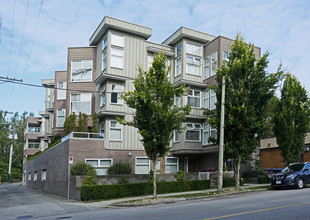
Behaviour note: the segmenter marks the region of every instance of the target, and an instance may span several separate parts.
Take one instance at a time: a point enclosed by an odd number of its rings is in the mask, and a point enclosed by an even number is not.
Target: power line
[[[6,79],[0,79],[0,81],[6,82],[14,84],[18,84],[20,85],[33,87],[40,88],[47,88],[42,85],[39,85],[27,83],[21,82],[13,81]],[[82,90],[74,89],[67,89],[54,87],[55,91],[56,89],[59,90],[73,91],[78,92],[88,92],[101,94],[101,92],[99,91]],[[109,93],[111,92],[107,92],[105,93]]]

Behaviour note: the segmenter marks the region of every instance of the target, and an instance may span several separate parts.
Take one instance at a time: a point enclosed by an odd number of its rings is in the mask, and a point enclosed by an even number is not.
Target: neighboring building
[[[188,172],[195,172],[206,171],[210,168],[216,169],[218,161],[218,146],[209,142],[209,137],[217,137],[217,131],[206,122],[206,117],[203,113],[203,108],[215,109],[216,99],[215,92],[210,87],[216,83],[215,78],[216,71],[228,56],[233,40],[220,36],[216,37],[202,32],[183,27],[179,29],[160,44],[147,41],[153,32],[150,28],[109,17],[105,17],[99,25],[89,40],[90,47],[84,47],[68,48],[67,71],[55,71],[53,112],[50,116],[50,122],[53,121],[53,134],[63,134],[63,125],[65,118],[73,112],[83,112],[90,116],[94,112],[98,114],[100,134],[96,140],[87,140],[88,136],[81,142],[82,146],[70,143],[79,143],[77,135],[72,134],[52,151],[39,158],[58,157],[52,152],[58,152],[62,146],[68,149],[65,158],[70,155],[75,158],[74,162],[85,161],[95,166],[98,174],[104,175],[107,168],[114,163],[121,160],[131,162],[135,174],[148,174],[151,168],[151,164],[145,153],[140,137],[136,128],[120,125],[117,121],[117,117],[122,117],[128,120],[133,119],[134,110],[128,107],[120,97],[121,93],[134,90],[133,80],[138,76],[137,65],[141,66],[142,70],[148,70],[152,63],[155,54],[164,51],[167,58],[167,64],[171,66],[170,79],[173,85],[179,86],[184,84],[189,87],[188,95],[183,97],[175,97],[175,105],[183,105],[188,104],[192,106],[191,113],[186,118],[182,125],[186,129],[182,132],[175,131],[170,150],[165,158],[158,162],[156,168],[158,173],[176,173],[179,169]],[[35,167],[41,163],[33,161],[24,167],[25,173],[30,169],[46,170],[46,175],[55,176],[55,173],[48,174],[47,168],[41,168]],[[260,48],[255,47],[256,58],[260,57]],[[54,165],[50,165],[56,161],[54,160],[48,165],[50,170]]]
[[[260,140],[260,158],[263,168],[263,169],[278,168],[283,168],[285,167],[285,163],[283,161],[283,157],[281,156],[281,152],[277,144],[275,136],[270,138],[265,138]],[[308,132],[306,136],[304,149],[303,150],[300,156],[299,162],[305,162],[310,161],[310,133]]]

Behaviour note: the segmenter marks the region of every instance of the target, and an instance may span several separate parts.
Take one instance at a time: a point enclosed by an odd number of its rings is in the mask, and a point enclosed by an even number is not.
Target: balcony
[[[77,139],[92,139],[103,140],[104,138],[104,134],[100,133],[94,133],[78,132],[71,132],[71,133],[62,138],[61,142],[63,142],[67,140],[72,138]]]

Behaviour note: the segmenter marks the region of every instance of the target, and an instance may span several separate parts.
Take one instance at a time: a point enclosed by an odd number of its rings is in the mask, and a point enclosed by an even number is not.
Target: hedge
[[[235,185],[235,178],[224,178],[223,181],[223,187],[234,187]],[[240,179],[240,186],[243,186],[244,184],[244,180],[242,179]]]
[[[84,201],[96,200],[107,199],[119,198],[137,196],[150,195],[153,191],[153,187],[152,183],[133,183],[131,184],[126,184],[104,185],[82,186],[81,189],[81,200]],[[197,190],[201,190],[210,188],[210,180],[192,180],[190,181],[183,181],[161,182],[157,182],[157,193],[160,194],[175,192],[180,192]]]

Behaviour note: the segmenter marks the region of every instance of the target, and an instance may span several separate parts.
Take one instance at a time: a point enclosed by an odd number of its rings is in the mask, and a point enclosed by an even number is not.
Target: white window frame
[[[84,113],[88,115],[91,115],[92,99],[92,93],[71,93],[70,96],[70,113],[71,115],[74,111],[77,116],[80,113],[78,112]],[[71,109],[73,108],[73,103],[80,103],[78,102],[83,103],[88,103],[89,101],[89,106],[88,111],[80,111],[76,112],[78,111],[76,110]],[[75,95],[79,95],[80,99],[81,100],[74,100],[73,102],[72,97]]]
[[[122,125],[117,122],[118,121],[111,120],[109,124],[109,140],[112,141],[122,141]],[[112,139],[111,136],[111,130],[119,130],[120,132],[120,139]],[[114,123],[116,123],[115,125],[119,127],[112,127],[112,123],[116,122]]]
[[[182,70],[182,52],[183,48],[182,43],[178,45],[175,49],[175,56],[176,54],[175,63],[175,77],[179,76],[180,74],[181,76]],[[178,52],[178,51],[180,51],[179,55]]]
[[[31,172],[29,172],[28,175],[28,181],[31,181],[32,176],[31,178]]]
[[[179,108],[182,106],[182,96],[175,96],[174,99],[174,105]]]
[[[90,165],[91,165],[95,168],[97,176],[98,175],[107,175],[107,169],[111,166],[113,165],[113,158],[85,158],[85,163],[88,163],[87,161],[97,161],[97,165],[95,166],[94,167],[93,165],[89,163]],[[100,161],[110,161],[110,165],[101,165]],[[104,174],[99,174],[97,170],[104,170]]]
[[[191,75],[200,76],[201,76],[201,59],[199,58],[194,57],[190,56],[187,56],[186,59],[186,73]]]
[[[60,108],[62,109],[57,109],[57,114],[56,123],[56,127],[63,127],[64,125],[65,120],[66,116],[66,109],[64,108]],[[63,118],[63,123],[60,124],[59,118],[61,118],[59,117]],[[63,115],[59,116],[59,112],[62,111]]]
[[[72,60],[71,63],[71,82],[92,82],[93,68],[93,60]],[[90,76],[84,79],[82,78],[78,79],[74,79],[73,74],[73,73],[75,69],[79,70],[80,69],[88,70],[87,72],[88,75]],[[80,68],[75,68],[73,67],[75,62],[77,63],[80,62]],[[90,69],[90,73],[89,73],[89,67]],[[90,64],[90,66],[86,65],[89,64]],[[83,76],[83,73],[82,74]]]
[[[111,84],[111,98],[110,103],[113,105],[117,104],[118,105],[123,105],[123,99],[120,98],[121,93],[123,92],[124,86],[122,85],[115,84]],[[116,104],[115,102],[112,102],[112,94],[113,94],[116,93],[117,95],[117,100]],[[114,89],[113,87],[114,85]]]
[[[147,157],[136,157],[135,160],[135,174],[149,174],[150,170],[150,159]],[[137,173],[137,166],[148,166],[148,172],[146,173]],[[148,159],[149,162],[147,163],[139,163],[138,165],[137,161],[138,163],[138,159]]]
[[[181,140],[181,132],[177,130],[174,130],[174,143],[179,143]]]
[[[223,61],[224,61],[228,62],[229,58],[228,59],[229,55],[229,52],[227,51],[223,51]]]
[[[63,81],[65,82],[57,82],[57,100],[65,100],[66,98],[66,92],[67,86],[67,82]]]
[[[167,166],[176,166],[177,170],[176,168],[176,174],[179,170],[179,158],[177,157],[166,157],[165,160],[165,173],[175,173],[173,172],[169,172],[167,168]],[[175,163],[168,163],[168,159],[177,159],[177,162]]]
[[[111,36],[111,67],[116,68],[123,69],[124,63],[124,36],[112,33]]]
[[[204,108],[211,110],[212,110],[216,109],[216,105],[217,101],[216,93],[214,89],[206,89],[208,90],[204,90]]]
[[[191,43],[186,43],[186,53],[189,54],[195,55],[198,56],[202,56],[202,47]],[[198,54],[197,52],[198,49]]]
[[[28,143],[28,149],[39,149],[40,147],[40,142],[36,142],[30,141]],[[32,145],[35,147],[30,147]]]
[[[35,134],[39,134],[41,130],[41,128],[40,127],[28,126],[28,132],[27,133]]]
[[[148,58],[147,62],[148,68],[147,66],[148,70],[149,70],[149,69],[152,65],[154,59],[154,55],[148,55],[147,60]]]
[[[186,125],[185,137],[185,141],[190,142],[201,142],[201,131],[202,129],[201,124],[195,123],[188,123],[184,124]],[[195,131],[199,132],[199,140],[197,140],[187,139],[187,132],[191,132],[189,131]]]
[[[46,181],[47,177],[47,174],[46,169],[42,169],[41,176],[41,181]]]
[[[206,79],[214,75],[216,75],[216,71],[218,68],[218,53],[217,51],[209,55],[204,58],[204,79]]]
[[[187,98],[187,104],[191,105],[190,104],[189,99],[192,98],[196,99],[199,98],[199,105],[198,107],[196,106],[192,106],[191,104],[192,108],[201,108],[201,92],[200,90],[190,89],[189,90]],[[195,92],[199,92],[199,96],[195,96]],[[195,102],[196,104],[196,101]]]
[[[204,123],[203,126],[203,140],[202,145],[209,145],[214,144],[209,141],[209,138],[213,136],[214,133],[214,137],[216,140],[217,136],[217,130],[216,128],[212,128],[210,124],[208,123]]]

